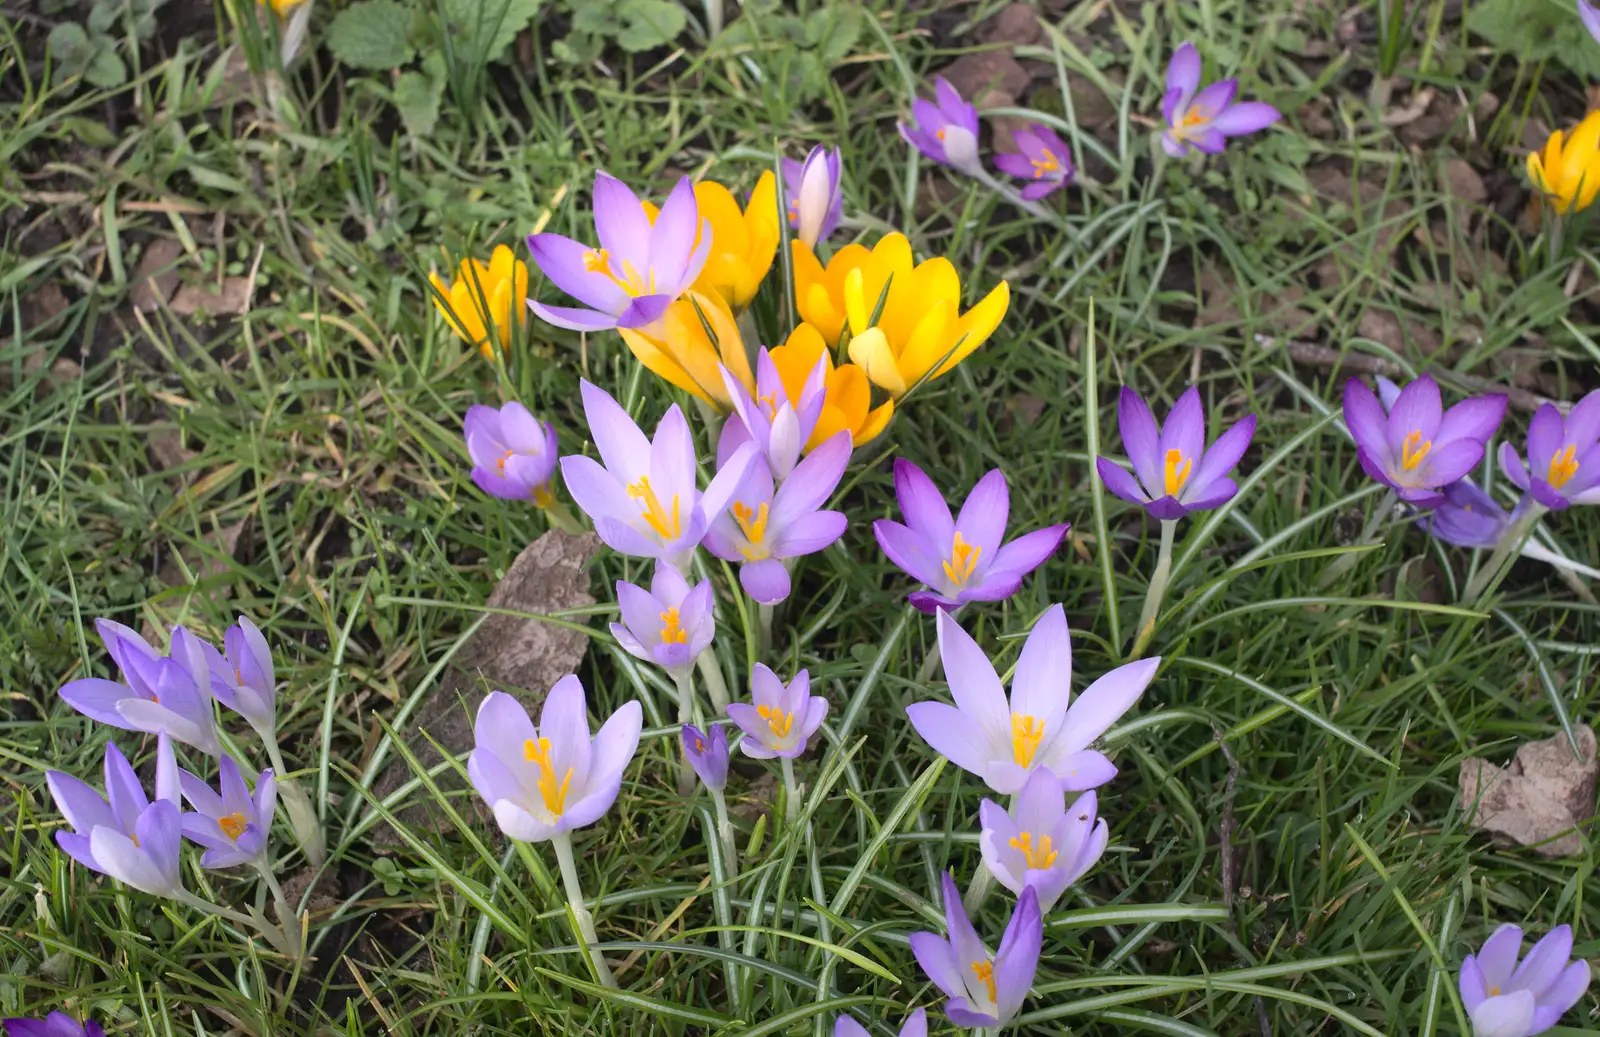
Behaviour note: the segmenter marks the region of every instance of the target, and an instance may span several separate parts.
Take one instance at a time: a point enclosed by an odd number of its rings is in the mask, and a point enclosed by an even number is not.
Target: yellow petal
[[[908,336],[898,361],[898,369],[908,384],[915,384],[935,365],[940,363],[956,344],[956,322],[952,304],[947,299],[934,299],[926,312]]]
[[[793,403],[797,403],[806,381],[820,359],[826,366],[826,373],[832,373],[831,358],[826,344],[817,330],[803,323],[795,327],[784,344],[769,351],[769,355],[784,387],[786,396]]]
[[[1578,191],[1577,200],[1574,209],[1579,210],[1586,208],[1593,202],[1600,189],[1600,152],[1591,157],[1585,169]]]
[[[836,346],[841,338],[845,324],[845,315],[841,306],[837,308],[834,301],[823,284],[812,284],[804,298],[804,305],[800,306],[806,324],[816,329],[830,347]]]
[[[760,177],[743,215],[748,239],[743,275],[739,287],[737,307],[741,309],[748,305],[754,298],[772,266],[780,238],[775,179],[771,171],[766,171]]]
[[[638,360],[650,371],[670,383],[709,403],[714,403],[676,362],[659,348],[658,344],[636,329],[618,329],[625,342]]]
[[[450,299],[462,336],[471,344],[480,344],[485,337],[485,327],[480,305],[470,285],[464,281],[459,281],[451,286]]]
[[[528,294],[529,274],[526,263],[519,260],[514,265],[514,273],[511,296],[516,312],[516,320],[519,325],[526,321],[528,310],[526,303]]]
[[[1009,282],[1002,281],[981,301],[961,317],[957,323],[956,336],[961,340],[953,355],[939,366],[932,377],[941,377],[987,341],[1007,312],[1009,301]]]
[[[511,302],[511,282],[509,278],[498,282],[492,290],[490,301],[490,312],[493,318],[496,334],[503,350],[509,350],[512,342],[513,320]],[[487,352],[490,339],[486,337],[483,347]]]
[[[896,365],[895,359],[882,329],[874,327],[852,337],[849,343],[849,354],[852,361],[861,367],[870,380],[897,397],[906,391],[907,386]]]
[[[486,291],[490,285],[497,285],[509,282],[513,275],[515,260],[511,249],[505,245],[497,245],[492,253],[488,269],[488,279],[486,283]]]
[[[876,308],[877,298],[872,299],[871,310],[865,296],[865,277],[863,269],[857,268],[848,272],[843,284],[843,300],[852,336],[859,336],[868,329],[872,316],[872,310]]]
[[[855,430],[853,437],[853,444],[858,447],[877,437],[884,429],[893,415],[895,403],[891,399],[869,413],[864,423]]]
[[[755,392],[755,383],[742,337],[732,313],[725,302],[718,297],[690,291],[687,296],[699,305],[716,339],[716,355],[748,392]],[[731,408],[732,403],[720,374],[713,366],[711,373],[716,381],[707,387],[725,408]],[[699,329],[710,354],[711,341],[704,339],[704,325]],[[696,321],[700,315],[694,314]]]
[[[897,277],[891,287],[889,301],[879,321],[901,361],[902,371],[911,382],[916,378],[905,370],[905,354],[909,350],[914,333],[936,303],[945,303],[952,322],[959,309],[961,294],[960,279],[953,265],[944,257],[935,257]]]
[[[1549,190],[1546,180],[1540,155],[1536,152],[1530,152],[1527,157],[1527,169],[1530,181],[1535,191],[1541,194],[1548,194]]]
[[[852,442],[855,443],[852,425],[841,411],[830,403],[826,401],[820,411],[811,436],[802,450],[807,454],[842,431],[852,433]]]
[[[1546,170],[1552,171],[1559,168],[1563,147],[1564,133],[1558,129],[1552,133],[1547,142],[1543,158],[1543,165]]]
[[[826,382],[825,401],[812,435],[804,448],[809,452],[841,431],[851,432],[854,443],[856,429],[865,420],[870,404],[871,391],[870,384],[861,369],[853,364],[843,364],[830,373]]]

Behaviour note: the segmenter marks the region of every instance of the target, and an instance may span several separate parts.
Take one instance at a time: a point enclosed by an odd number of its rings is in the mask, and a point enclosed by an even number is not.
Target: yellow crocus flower
[[[1549,201],[1559,213],[1571,213],[1588,207],[1600,191],[1600,110],[1588,114],[1566,139],[1561,129],[1552,133],[1542,153],[1530,153],[1527,160],[1528,171],[1533,187]]]
[[[802,323],[793,330],[784,345],[770,350],[770,355],[791,403],[798,405],[804,385],[819,360],[824,363],[826,372],[825,399],[820,415],[804,450],[808,452],[841,431],[850,432],[854,446],[859,447],[879,435],[892,417],[895,403],[891,400],[876,408],[871,408],[871,386],[864,372],[857,366],[849,363],[834,367],[828,347],[821,334],[811,325]]]
[[[503,351],[510,348],[513,326],[520,326],[526,321],[527,311],[528,270],[525,263],[515,259],[512,250],[503,244],[495,247],[487,265],[475,258],[462,259],[455,282],[447,283],[435,272],[430,273],[430,282],[435,290],[434,303],[459,336],[478,347],[486,358],[493,359],[489,328],[490,323]]]
[[[720,295],[691,289],[671,304],[661,318],[647,327],[617,329],[635,356],[649,371],[726,413],[733,407],[718,365],[724,365],[749,390],[754,392],[754,381],[742,339],[729,306]],[[707,323],[716,339],[707,335]]]
[[[851,243],[837,250],[824,268],[810,247],[797,238],[791,242],[795,288],[795,303],[803,321],[817,330],[829,346],[838,346],[847,320],[844,302],[844,282],[851,272],[859,270],[863,273],[865,291],[872,296],[874,304],[892,274],[910,272],[914,266],[911,248],[904,234],[892,233],[885,236],[870,250],[859,244]]]
[[[761,175],[746,207],[741,208],[732,192],[722,184],[707,180],[693,185],[700,218],[712,226],[712,241],[706,261],[693,286],[701,292],[720,296],[737,315],[749,306],[772,265],[780,238],[775,177],[770,170]],[[645,213],[654,222],[659,208],[651,202],[644,202]]]

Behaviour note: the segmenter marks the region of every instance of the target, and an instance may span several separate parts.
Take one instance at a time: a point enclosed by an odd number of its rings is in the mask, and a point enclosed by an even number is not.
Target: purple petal
[[[1389,455],[1396,458],[1401,456],[1403,442],[1415,431],[1423,441],[1435,440],[1442,416],[1442,405],[1438,386],[1431,377],[1425,375],[1416,379],[1404,388],[1389,413],[1386,424],[1386,439]]]
[[[527,243],[532,258],[544,275],[562,291],[585,306],[607,314],[618,314],[628,306],[629,296],[612,279],[599,271],[590,272],[585,259],[594,253],[588,246],[560,234],[542,233],[528,236]]]
[[[656,294],[636,297],[616,319],[615,323],[618,328],[640,328],[649,326],[661,318],[674,300],[674,296],[666,294]]]
[[[1213,125],[1203,124],[1200,128],[1190,131],[1188,137],[1189,143],[1203,153],[1210,155],[1220,155],[1226,150],[1227,137]]]
[[[592,748],[588,725],[584,688],[577,675],[569,674],[559,679],[549,692],[541,709],[538,725],[538,737],[549,739],[551,765],[556,774],[562,774],[570,765],[578,775],[590,775]]]
[[[1051,744],[1054,752],[1075,752],[1084,748],[1097,739],[1135,703],[1152,680],[1159,665],[1159,657],[1125,664],[1105,674],[1093,682],[1070,706],[1061,735]]]
[[[623,181],[597,170],[593,192],[593,203],[596,232],[601,246],[609,252],[611,261],[620,269],[624,262],[631,262],[641,273],[649,267],[652,226],[639,199]]]
[[[1281,112],[1271,105],[1263,102],[1241,102],[1217,114],[1212,121],[1213,128],[1229,137],[1245,135],[1265,129],[1281,119]]]
[[[1488,985],[1474,956],[1468,954],[1463,961],[1458,975],[1458,990],[1464,1006],[1469,1013],[1487,997]]]
[[[966,543],[978,549],[978,565],[992,562],[1004,534],[1009,512],[1009,498],[1006,478],[1000,469],[994,469],[983,476],[968,495],[955,522],[955,529],[961,533]]]
[[[591,781],[608,783],[622,775],[636,753],[642,727],[642,708],[638,700],[630,700],[618,708],[602,725],[593,738],[589,763],[589,777]]]
[[[1123,387],[1119,396],[1118,421],[1123,445],[1140,483],[1151,491],[1162,487],[1162,465],[1160,453],[1160,430],[1148,406],[1138,393],[1127,387]]]
[[[964,603],[930,591],[918,590],[907,593],[907,602],[923,613],[929,615],[934,615],[941,611],[949,611],[960,607]]]
[[[1585,27],[1596,40],[1600,42],[1600,10],[1585,0],[1577,0],[1578,12]]]
[[[662,292],[674,297],[689,286],[700,271],[689,271],[689,262],[701,233],[709,234],[709,224],[703,229],[692,184],[686,176],[680,178],[660,210],[650,233],[650,270],[658,278]]]
[[[1600,438],[1600,389],[1588,393],[1574,405],[1565,420],[1566,434],[1568,441],[1577,445],[1580,452]]]
[[[1570,961],[1573,939],[1570,926],[1560,924],[1536,942],[1511,978],[1510,985],[1530,991],[1537,1000],[1542,1000],[1544,993],[1557,979]]]
[[[1066,709],[1069,701],[1072,661],[1069,629],[1062,604],[1051,606],[1033,626],[1020,653],[1012,682],[1009,711],[1042,719],[1051,717]]]
[[[941,582],[941,557],[935,554],[922,536],[902,524],[889,520],[876,520],[873,526],[874,534],[885,555],[899,568],[920,582],[931,585]]]
[[[1025,575],[1035,570],[1053,555],[1068,531],[1069,525],[1064,523],[1043,528],[1021,536],[1000,548],[988,570],[990,577],[1006,574]]]
[[[1231,103],[1238,90],[1238,79],[1224,79],[1211,84],[1198,91],[1188,106],[1186,114],[1196,116],[1205,121],[1214,121]]]
[[[1385,456],[1388,450],[1387,415],[1383,406],[1370,388],[1357,378],[1351,378],[1345,384],[1343,396],[1343,414],[1346,424],[1357,447],[1375,456]]]
[[[1031,161],[1021,153],[998,153],[993,158],[993,163],[995,167],[1010,175],[1023,178],[1032,179],[1034,174],[1034,168]]]
[[[1569,964],[1543,993],[1538,995],[1541,1009],[1548,1009],[1554,1013],[1552,1023],[1578,1002],[1589,986],[1591,975],[1589,963],[1585,960],[1580,959]]]
[[[51,770],[46,773],[47,785],[57,808],[76,832],[85,834],[96,826],[121,827],[116,814],[103,798],[91,787],[79,779],[58,771]]]
[[[1514,924],[1501,925],[1485,942],[1475,958],[1485,980],[1486,986],[1507,986],[1518,962],[1523,936],[1522,929]]]
[[[739,576],[741,585],[749,596],[758,603],[769,605],[777,604],[789,596],[791,585],[789,573],[783,562],[774,557],[760,561],[748,562],[741,566]]]
[[[963,995],[962,997],[952,997],[945,1006],[946,1017],[958,1027],[980,1029],[997,1027],[999,1021],[994,1015],[976,1011]]]
[[[758,712],[756,706],[748,703],[732,702],[725,707],[725,713],[744,733],[745,737],[740,740],[740,749],[745,755],[759,759],[773,759],[776,754],[765,746],[763,739],[771,735],[768,725]]]
[[[1519,990],[1502,995],[1489,998],[1481,1003],[1470,1015],[1475,1037],[1527,1037],[1531,1032],[1537,1003],[1529,991]]]
[[[785,558],[797,557],[821,551],[835,542],[845,533],[848,527],[848,520],[843,513],[835,511],[822,511],[801,517],[783,529],[774,549],[774,557]]]
[[[1189,155],[1189,147],[1179,139],[1169,130],[1162,133],[1160,137],[1160,142],[1165,152],[1173,158],[1181,158]]]
[[[782,529],[801,516],[813,512],[833,494],[850,460],[852,449],[850,433],[841,431],[817,448],[796,466],[778,490],[773,502],[771,517],[772,525]]]
[[[1230,478],[1221,478],[1213,481],[1202,494],[1198,494],[1192,499],[1186,501],[1181,506],[1184,513],[1214,509],[1237,495],[1238,485]]]
[[[964,997],[965,987],[960,965],[949,943],[932,932],[913,932],[908,939],[914,956],[925,975],[949,998]]]
[[[614,315],[584,308],[545,305],[531,298],[527,300],[530,310],[537,316],[546,322],[556,327],[583,332],[606,330],[618,326],[618,318]]]
[[[1170,60],[1166,78],[1166,84],[1171,104],[1164,102],[1164,113],[1169,124],[1172,122],[1174,106],[1187,106],[1187,99],[1193,96],[1198,88],[1202,71],[1202,62],[1197,50],[1192,43],[1186,41],[1178,47]],[[1172,97],[1170,92],[1176,92],[1178,96]]]
[[[1198,387],[1190,386],[1176,401],[1162,428],[1158,450],[1158,462],[1160,466],[1160,478],[1153,484],[1147,484],[1153,493],[1158,487],[1165,489],[1166,460],[1174,449],[1179,453],[1178,464],[1181,468],[1184,462],[1197,465],[1205,447],[1205,419]]]
[[[1533,476],[1540,478],[1546,477],[1552,459],[1562,448],[1565,437],[1565,426],[1559,411],[1553,404],[1545,403],[1538,408],[1530,422],[1526,443],[1528,468]]]
[[[1044,197],[1064,187],[1067,183],[1066,179],[1056,179],[1052,178],[1040,181],[1024,186],[1019,193],[1024,200],[1035,201]]]
[[[894,465],[896,493],[906,525],[920,535],[930,546],[942,551],[942,546],[953,541],[954,525],[948,506],[939,490],[921,469],[903,458],[897,458]]]
[[[912,725],[922,739],[938,753],[963,770],[981,777],[989,761],[991,748],[986,733],[967,716],[953,706],[938,702],[925,701],[909,704],[905,710]]]
[[[1458,439],[1438,446],[1430,452],[1423,466],[1427,474],[1427,483],[1432,486],[1443,486],[1457,481],[1474,469],[1482,458],[1484,447],[1482,441],[1474,439]]]
[[[941,612],[936,619],[938,642],[946,679],[956,706],[973,722],[981,726],[992,740],[997,732],[1009,735],[1011,721],[1006,696],[994,668],[977,642],[949,614]]]
[[[1186,501],[1202,498],[1211,484],[1228,473],[1233,469],[1249,446],[1257,423],[1255,415],[1250,415],[1225,431],[1197,462],[1180,498]]]
[[[1494,436],[1503,418],[1507,404],[1507,396],[1502,393],[1467,399],[1448,409],[1443,415],[1437,435],[1439,441],[1446,442],[1460,438],[1470,438],[1484,444]]]
[[[478,708],[474,723],[474,748],[487,752],[496,758],[508,769],[514,768],[523,760],[525,743],[535,738],[534,726],[525,708],[513,697],[503,692],[493,691],[485,698]]]
[[[1102,482],[1110,492],[1127,502],[1142,506],[1148,503],[1150,498],[1132,475],[1105,457],[1096,457],[1096,470]]]
[[[134,697],[134,691],[123,683],[99,678],[85,678],[69,682],[60,689],[59,694],[72,708],[96,721],[124,729],[132,729],[117,708],[117,704],[124,699]]]
[[[746,441],[719,469],[707,486],[701,498],[700,508],[706,516],[717,516],[726,511],[736,496],[744,493],[744,484],[747,478],[764,476],[770,485],[770,477],[757,445],[753,442]]]
[[[1014,1016],[1027,996],[1035,974],[1042,945],[1042,919],[1036,892],[1030,887],[1023,891],[995,956],[993,976],[996,988],[998,1016],[1002,1024]]]
[[[1064,791],[1085,791],[1097,788],[1111,781],[1118,772],[1116,767],[1104,753],[1086,749],[1057,758],[1052,758],[1048,764],[1050,772],[1056,775]]]

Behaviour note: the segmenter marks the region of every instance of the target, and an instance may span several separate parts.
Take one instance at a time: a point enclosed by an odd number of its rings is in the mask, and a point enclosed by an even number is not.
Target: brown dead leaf
[[[1442,347],[1443,341],[1438,332],[1425,324],[1407,317],[1403,324],[1400,318],[1388,310],[1370,307],[1361,314],[1356,331],[1363,337],[1379,342],[1398,354],[1419,353],[1425,356],[1432,355]]]
[[[1381,117],[1382,124],[1392,128],[1408,125],[1418,120],[1426,113],[1436,94],[1434,88],[1428,87],[1414,93],[1404,105],[1385,112]]]
[[[147,449],[152,459],[161,470],[168,470],[183,467],[198,455],[184,446],[181,433],[174,429],[166,429],[153,434],[147,441]]]
[[[147,245],[133,275],[132,302],[135,309],[147,313],[156,311],[172,297],[180,281],[177,264],[182,254],[180,243],[171,238],[158,238]]]
[[[1583,839],[1572,829],[1593,816],[1600,763],[1596,757],[1596,736],[1592,729],[1585,725],[1575,728],[1582,760],[1577,759],[1565,734],[1524,744],[1504,770],[1476,756],[1462,761],[1459,780],[1461,800],[1470,826],[1490,833],[1499,843],[1530,847],[1540,855],[1551,858],[1575,855],[1583,851]]]
[[[778,783],[776,775],[769,771],[765,771],[750,783],[743,795],[730,797],[729,814],[753,825],[763,815],[767,815],[769,825],[774,821],[773,814],[778,795]]]
[[[22,299],[22,328],[27,331],[36,331],[41,330],[54,321],[69,307],[69,301],[59,287],[53,282],[46,282],[37,288],[26,293]]]
[[[200,313],[214,316],[243,314],[248,307],[252,286],[250,277],[225,277],[220,292],[211,284],[202,285],[190,284],[183,285],[171,301],[171,309],[180,315],[191,316]]]

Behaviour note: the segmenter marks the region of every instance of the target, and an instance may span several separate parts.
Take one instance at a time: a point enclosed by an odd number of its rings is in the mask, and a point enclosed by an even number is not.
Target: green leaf
[[[500,58],[522,30],[530,25],[542,7],[543,0],[441,0],[441,9],[455,39],[455,46],[460,56],[470,64],[481,65]]]
[[[1554,59],[1579,75],[1589,78],[1600,77],[1600,52],[1570,4],[1560,4],[1547,0],[1482,0],[1468,7],[1467,27],[1501,49],[1529,63]]]
[[[618,25],[616,39],[619,46],[630,52],[640,52],[668,44],[686,28],[687,16],[682,5],[670,0],[619,0],[614,9]]]
[[[326,42],[335,57],[345,64],[357,68],[380,70],[393,68],[409,62],[415,54],[407,36],[411,20],[411,10],[394,0],[362,0],[339,12],[329,25],[326,34]]]
[[[813,11],[806,21],[806,36],[810,45],[815,48],[820,59],[827,66],[835,65],[848,55],[855,45],[863,29],[862,14],[858,7],[839,4]]]
[[[433,132],[438,120],[444,82],[421,72],[409,71],[402,74],[396,82],[393,100],[408,133],[415,137],[426,137]]]
[[[83,74],[94,57],[94,49],[83,27],[71,22],[62,22],[53,28],[47,38],[47,49],[55,63],[54,76],[57,83],[71,77]]]
[[[127,81],[127,70],[123,61],[116,52],[114,42],[107,37],[99,37],[105,43],[97,49],[94,56],[84,74],[86,81],[97,87],[108,88],[119,86]]]

